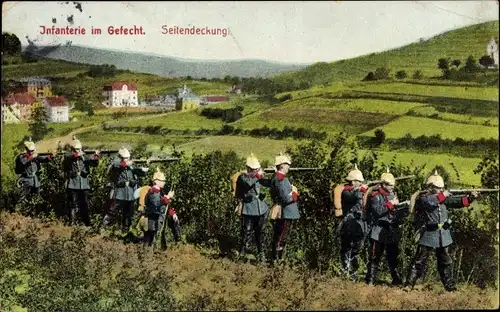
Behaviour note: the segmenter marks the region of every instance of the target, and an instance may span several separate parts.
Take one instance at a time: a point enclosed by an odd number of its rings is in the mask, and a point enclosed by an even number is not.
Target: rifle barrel
[[[415,178],[415,175],[409,175],[407,176],[403,176],[395,178],[396,181],[410,179]],[[368,181],[367,184],[368,185],[375,185],[383,182],[381,181],[383,180],[376,180],[372,181]]]
[[[490,192],[499,192],[500,190],[500,189],[450,189],[449,192],[452,193],[468,193],[477,192],[481,193]]]
[[[323,168],[310,167],[312,168],[299,167],[295,167],[297,168],[289,168],[289,171],[311,171],[320,170]],[[266,168],[262,170],[266,173],[273,173],[277,170],[273,168]]]

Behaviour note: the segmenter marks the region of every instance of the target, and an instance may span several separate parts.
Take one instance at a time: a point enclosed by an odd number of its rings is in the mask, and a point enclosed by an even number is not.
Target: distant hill
[[[477,60],[486,53],[487,42],[492,38],[498,39],[499,33],[499,21],[492,21],[456,29],[440,34],[429,39],[422,39],[418,42],[407,45],[399,48],[349,59],[328,63],[323,62],[314,64],[303,69],[284,73],[277,75],[276,79],[296,80],[310,82],[314,85],[322,84],[334,81],[341,81],[352,80],[359,81],[365,77],[368,72],[373,71],[378,67],[385,66],[389,68],[393,74],[400,70],[405,70],[410,77],[417,70],[421,70],[426,78],[441,75],[440,71],[437,66],[439,58],[448,57],[452,60],[459,59],[463,65],[470,54]]]
[[[291,70],[297,70],[305,67],[308,65],[284,64],[260,60],[241,60],[235,61],[229,60],[217,61],[191,60],[145,53],[120,51],[94,48],[75,45],[62,45],[58,46],[49,46],[37,47],[29,46],[28,49],[34,50],[37,55],[52,59],[95,65],[107,64],[114,65],[119,69],[127,69],[135,72],[152,74],[164,77],[183,77],[190,76],[194,78],[220,78],[228,75],[242,77],[267,77]]]

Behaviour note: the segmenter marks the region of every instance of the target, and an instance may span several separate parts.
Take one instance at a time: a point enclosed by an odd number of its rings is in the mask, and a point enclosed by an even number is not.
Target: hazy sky
[[[3,2],[2,13],[2,29],[16,34],[27,45],[26,35],[38,44],[63,43],[70,39],[75,44],[122,50],[146,52],[177,57],[200,59],[264,59],[282,62],[310,63],[320,61],[328,62],[394,48],[456,28],[498,19],[498,0],[480,1],[437,1],[365,2],[335,1],[307,2],[294,1],[274,2],[129,2],[81,2],[82,13],[76,8],[74,2]],[[230,29],[231,35],[196,35],[162,34],[162,25],[188,27]],[[87,35],[40,35],[40,25],[62,27],[71,25],[66,19],[73,14],[73,27],[86,27]],[[108,26],[142,26],[146,35],[108,35],[107,30]],[[89,33],[92,26],[102,28],[102,34],[97,36]]]

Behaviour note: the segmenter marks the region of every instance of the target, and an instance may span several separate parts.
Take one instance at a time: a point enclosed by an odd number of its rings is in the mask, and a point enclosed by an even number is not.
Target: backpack
[[[15,162],[15,173],[20,175],[24,173],[25,167],[22,163],[21,160],[21,154],[17,156]]]

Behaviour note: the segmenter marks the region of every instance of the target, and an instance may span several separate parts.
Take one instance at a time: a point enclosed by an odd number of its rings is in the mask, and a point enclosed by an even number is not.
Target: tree
[[[471,54],[467,59],[465,64],[464,69],[466,72],[475,72],[477,69],[477,65],[475,60]]]
[[[375,80],[384,80],[390,78],[390,69],[386,67],[380,67],[376,69],[374,75]]]
[[[380,145],[384,143],[385,141],[386,136],[385,132],[381,129],[377,129],[376,131],[375,129],[375,136],[377,144]]]
[[[413,75],[413,79],[414,79],[418,80],[423,79],[423,74],[420,70],[416,70],[418,71],[415,71]]]
[[[461,62],[459,59],[456,59],[452,61],[451,65],[456,67],[457,68],[460,66]]]
[[[375,80],[375,76],[373,72],[369,72],[363,79],[362,81],[371,81]]]
[[[440,58],[438,61],[438,68],[444,71],[449,69],[449,63],[450,59],[448,58]]]
[[[18,37],[14,34],[3,32],[2,35],[2,52],[3,54],[11,56],[18,55],[21,53],[21,42]]]
[[[396,73],[396,78],[399,79],[403,79],[407,78],[407,74],[405,70],[401,70]]]
[[[480,58],[479,63],[480,64],[485,67],[487,68],[493,65],[494,65],[494,61],[489,55],[485,55]]]
[[[47,113],[43,105],[34,105],[31,110],[31,119],[29,125],[29,130],[31,134],[32,140],[36,142],[42,140],[49,132],[47,124],[49,120]]]

